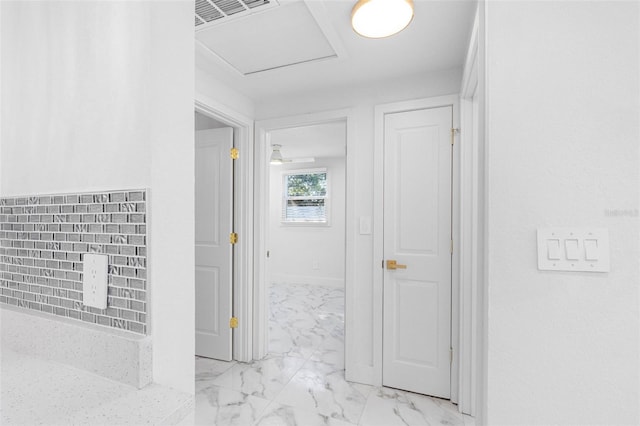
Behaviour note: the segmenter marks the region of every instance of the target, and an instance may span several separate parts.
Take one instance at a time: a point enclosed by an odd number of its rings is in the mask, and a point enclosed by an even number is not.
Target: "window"
[[[298,223],[305,224],[327,224],[327,173],[325,168],[321,170],[313,170],[297,171],[284,174],[283,183],[283,199],[282,222],[289,224]]]

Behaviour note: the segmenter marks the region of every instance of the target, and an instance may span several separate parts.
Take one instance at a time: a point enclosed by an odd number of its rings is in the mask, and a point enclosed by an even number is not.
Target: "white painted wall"
[[[195,72],[195,91],[201,97],[211,99],[216,101],[218,106],[230,109],[246,117],[250,118],[254,117],[255,109],[254,102],[239,92],[230,87],[225,85],[219,81],[211,74],[196,67]]]
[[[2,2],[1,54],[2,58],[2,116],[0,190],[2,196],[118,189],[146,187],[150,189],[149,238],[149,296],[150,330],[153,340],[154,381],[193,394],[194,345],[194,285],[176,285],[193,282],[193,192],[183,190],[193,186],[193,114],[194,61],[193,46],[193,3],[188,1],[146,2],[69,2],[43,1],[39,2]]]
[[[472,304],[472,313],[476,321],[476,332],[475,336],[476,350],[475,356],[472,357],[476,364],[475,409],[476,422],[478,426],[486,424],[486,420],[488,385],[487,381],[488,373],[487,359],[488,335],[488,287],[487,283],[488,271],[488,248],[487,185],[487,176],[486,159],[487,155],[486,122],[486,30],[486,4],[485,0],[480,0],[478,6],[478,86],[476,95],[477,109],[477,187],[478,195],[477,214],[478,218],[477,229],[477,270],[479,275],[475,277],[476,283],[476,305]]]
[[[255,116],[257,120],[348,108],[352,111],[353,123],[354,128],[346,130],[355,136],[347,147],[347,156],[353,159],[353,167],[347,170],[348,179],[353,179],[354,187],[353,199],[348,199],[353,206],[352,215],[347,218],[347,229],[352,229],[355,245],[351,248],[354,260],[353,264],[346,266],[346,287],[351,286],[354,304],[348,314],[348,321],[353,321],[352,327],[347,327],[347,364],[353,367],[347,371],[349,380],[372,383],[374,379],[373,360],[373,277],[374,263],[382,260],[374,256],[372,235],[359,235],[359,217],[373,217],[373,182],[374,108],[377,104],[449,94],[458,93],[462,73],[461,69],[454,69],[417,76],[371,86],[355,87],[338,87],[333,90],[266,99],[256,104]]]
[[[370,128],[373,133],[373,106],[378,104],[458,93],[462,74],[462,68],[456,68],[436,72],[404,77],[396,80],[381,81],[376,84],[367,84],[359,86],[336,87],[329,90],[313,91],[297,94],[290,94],[262,99],[255,102],[255,120],[262,120],[314,112],[348,108],[371,109],[371,122],[359,124],[358,128]]]
[[[2,163],[2,128],[3,116],[2,112],[4,103],[3,101],[4,97],[2,80],[3,82],[3,65],[2,44],[3,13],[2,11],[3,9],[0,5],[0,194],[3,194],[2,175],[1,167]]]
[[[195,287],[194,266],[195,262],[194,231],[195,222],[194,201],[195,176],[194,165],[194,126],[193,119],[194,103],[193,2],[188,0],[143,3],[150,10],[151,46],[150,78],[146,78],[151,88],[149,125],[150,129],[151,174],[150,263],[150,283],[154,286],[151,295],[151,311],[153,343],[154,381],[187,392],[194,393],[195,313]]]
[[[269,262],[270,282],[285,283],[300,283],[343,287],[345,270],[345,158],[318,158],[314,163],[296,164],[286,164],[270,167],[270,199]],[[292,225],[282,224],[283,174],[287,171],[304,169],[326,168],[327,172],[329,196],[329,225]],[[314,262],[317,262],[318,268],[314,270]]]
[[[149,32],[148,7],[141,3],[134,4],[90,2],[3,2],[2,42],[3,69],[2,106],[3,124],[2,145],[5,156],[2,168],[3,195],[13,195],[99,189],[110,189],[147,186],[150,171],[148,127],[142,124],[147,116],[148,84],[142,84],[149,76]]]
[[[639,4],[635,2],[530,2],[487,2],[487,109],[489,246],[488,251],[488,384],[486,422],[491,425],[538,424],[639,424],[639,325],[638,318],[640,253],[639,240],[639,119],[640,59]],[[536,228],[545,226],[608,227],[611,247],[611,273],[538,272],[536,260]],[[607,216],[607,209],[632,211],[622,216]]]

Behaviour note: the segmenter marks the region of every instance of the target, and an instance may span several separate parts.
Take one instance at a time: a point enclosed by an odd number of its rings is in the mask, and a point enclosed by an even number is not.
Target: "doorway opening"
[[[344,369],[344,339],[345,221],[346,122],[341,120],[330,122],[273,130],[268,133],[269,180],[266,273],[268,324],[267,352],[271,355],[280,355],[328,362],[340,369]]]
[[[350,301],[352,288],[349,284],[353,278],[353,225],[345,220],[352,215],[354,192],[353,179],[349,172],[353,167],[352,158],[347,155],[349,143],[354,140],[353,114],[351,110],[332,111],[273,119],[256,122],[255,171],[255,214],[254,289],[253,359],[262,359],[269,353],[271,340],[271,351],[281,350],[295,342],[275,328],[271,328],[270,290],[271,281],[299,282],[293,284],[321,284],[327,288],[326,298],[341,292],[341,296],[333,299],[341,304]],[[332,355],[339,357],[341,371],[349,375],[349,335],[341,336],[349,326],[349,309],[334,306],[333,312],[317,313],[323,317],[313,323],[325,325],[324,335],[332,334],[326,330],[332,322],[342,330],[337,336],[343,341]],[[304,263],[294,265],[279,255],[281,247],[273,236],[274,232],[286,232],[299,235],[307,233],[307,244],[301,252],[307,257]],[[285,196],[283,192],[288,178],[295,187],[295,181],[302,179],[326,179],[327,193],[319,197],[313,194]],[[307,354],[316,343],[322,343],[318,337],[310,337],[305,341],[301,338],[297,341],[307,347],[300,354]],[[285,159],[282,165],[272,166],[270,161],[274,151],[273,145],[280,145],[278,153]],[[303,220],[305,215],[318,222],[311,225],[294,222]],[[333,197],[344,198],[343,208],[335,201]],[[279,191],[274,202],[270,201],[272,191]],[[327,215],[324,219],[317,217],[322,208]],[[323,249],[327,239],[333,244]],[[317,308],[330,309],[330,304]],[[318,149],[314,154],[307,149]],[[318,199],[327,196],[324,202]],[[272,243],[277,252],[272,252]],[[327,252],[336,249],[336,254]],[[340,171],[336,174],[336,163]],[[310,336],[308,329],[304,335]],[[272,180],[278,184],[271,185]]]

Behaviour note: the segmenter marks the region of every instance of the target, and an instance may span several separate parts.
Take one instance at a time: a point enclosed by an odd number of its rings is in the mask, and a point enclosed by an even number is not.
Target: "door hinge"
[[[456,128],[452,128],[451,131],[451,145],[454,145],[455,135],[459,133],[460,131],[460,129]]]
[[[239,149],[234,147],[230,149],[230,155],[231,159],[236,160],[239,158]]]
[[[229,323],[229,327],[233,329],[238,327],[238,318],[236,317],[231,317]]]
[[[453,360],[453,348],[450,348],[450,364],[452,364]]]
[[[230,234],[230,243],[232,244],[236,244],[238,241],[238,234],[234,232]]]
[[[450,243],[450,253],[453,254],[453,241],[451,238]]]

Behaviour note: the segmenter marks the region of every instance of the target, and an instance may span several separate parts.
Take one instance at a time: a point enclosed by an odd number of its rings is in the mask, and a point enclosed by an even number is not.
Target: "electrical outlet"
[[[85,253],[83,263],[83,304],[100,309],[107,309],[107,286],[108,264],[108,256],[105,255]]]
[[[313,261],[312,264],[312,269],[314,270],[318,270],[320,269],[319,262],[317,261]]]

